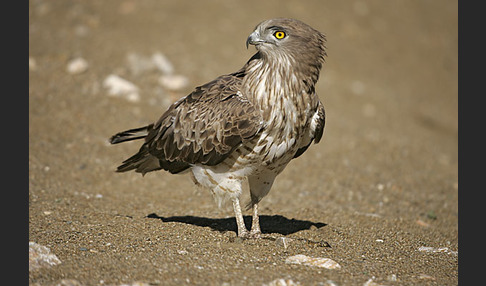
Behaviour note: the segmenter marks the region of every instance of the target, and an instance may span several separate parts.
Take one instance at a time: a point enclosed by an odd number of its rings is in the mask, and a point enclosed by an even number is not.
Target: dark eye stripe
[[[267,29],[277,31],[282,31],[286,33],[285,29],[283,27],[277,26],[271,26]]]

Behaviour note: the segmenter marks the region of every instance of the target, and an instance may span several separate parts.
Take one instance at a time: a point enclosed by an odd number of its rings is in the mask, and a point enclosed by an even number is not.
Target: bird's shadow
[[[305,220],[289,219],[280,215],[274,215],[270,216],[266,215],[262,215],[260,218],[260,224],[262,233],[277,233],[283,235],[289,235],[300,231],[309,229],[313,226],[319,229],[320,228],[326,226],[327,224],[320,222],[314,222]],[[225,218],[211,218],[192,216],[176,216],[164,217],[153,213],[146,216],[149,218],[159,219],[165,222],[176,222],[199,226],[202,227],[209,227],[214,230],[222,232],[231,231],[237,232],[237,227],[235,217]],[[251,226],[252,216],[244,216],[244,221],[247,228]]]

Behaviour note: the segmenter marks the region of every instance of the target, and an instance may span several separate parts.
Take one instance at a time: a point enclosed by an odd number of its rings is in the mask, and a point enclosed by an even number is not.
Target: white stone
[[[286,279],[280,278],[281,279],[276,279],[272,281],[267,284],[262,284],[265,286],[292,286],[299,285],[299,283],[295,283],[294,281],[290,279]]]
[[[127,55],[128,66],[130,70],[134,75],[138,75],[144,72],[149,71],[157,70],[161,72],[165,75],[169,75],[174,72],[174,68],[172,64],[165,55],[160,52],[156,52],[150,57],[145,56],[137,54],[132,52]]]
[[[287,249],[289,247],[290,243],[292,240],[292,239],[285,237],[280,237],[276,239],[276,244],[284,247],[284,249]]]
[[[287,258],[285,262],[291,264],[300,264],[309,266],[313,266],[320,267],[328,269],[341,269],[341,266],[335,261],[331,259],[327,258],[316,258],[303,255],[299,255],[292,256]]]
[[[373,277],[371,278],[364,283],[363,286],[379,286],[381,285],[377,283],[372,280],[376,277]]]
[[[108,89],[108,96],[122,97],[132,102],[136,102],[140,101],[139,90],[137,86],[130,82],[114,74],[110,74],[103,82],[103,86]]]
[[[184,88],[188,85],[189,81],[188,80],[185,76],[181,75],[162,75],[159,79],[159,84],[163,87],[169,90],[175,91],[180,90]]]
[[[152,55],[151,59],[156,68],[160,71],[165,74],[171,74],[174,72],[174,68],[172,64],[168,59],[166,56],[159,52],[157,52]]]
[[[29,242],[29,271],[35,270],[39,268],[45,267],[49,267],[55,265],[62,263],[57,256],[51,253],[50,249],[44,246],[38,244],[34,242]]]
[[[33,71],[37,69],[37,65],[36,61],[33,57],[29,57],[29,70]]]
[[[80,57],[76,58],[75,58],[69,61],[67,65],[66,70],[69,74],[74,74],[72,75],[79,74],[85,72],[88,68],[88,64],[86,60]]]
[[[426,247],[422,246],[424,247],[419,247],[418,250],[422,252],[433,253],[445,253],[453,255],[458,255],[458,253],[457,251],[453,251],[451,250],[447,247],[436,248],[434,247]]]

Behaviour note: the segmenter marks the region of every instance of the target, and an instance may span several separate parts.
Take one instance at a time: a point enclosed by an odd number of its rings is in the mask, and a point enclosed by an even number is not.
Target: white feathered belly
[[[236,198],[241,195],[243,182],[250,176],[256,176],[261,175],[269,178],[267,180],[271,184],[276,176],[281,173],[294,156],[301,143],[303,136],[297,138],[286,136],[282,138],[282,134],[270,134],[263,132],[260,136],[240,146],[226,159],[221,163],[215,166],[208,166],[199,164],[192,167],[192,171],[196,183],[202,185],[210,190],[219,206],[228,199]],[[269,191],[267,190],[263,196]]]

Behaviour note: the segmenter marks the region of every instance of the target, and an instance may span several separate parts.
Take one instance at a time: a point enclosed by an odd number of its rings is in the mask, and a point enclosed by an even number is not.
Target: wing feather
[[[323,135],[325,124],[325,110],[323,105],[319,100],[319,104],[318,109],[316,114],[317,116],[315,120],[315,124],[316,124],[314,131],[314,139],[316,144],[319,143]]]
[[[143,148],[151,155],[162,161],[161,168],[173,172],[172,165],[179,171],[182,165],[188,167],[192,164],[216,165],[228,157],[231,152],[243,142],[250,139],[260,131],[262,119],[260,115],[240,91],[241,79],[237,73],[223,76],[207,84],[196,88],[192,93],[172,105],[150,129]]]
[[[204,85],[197,87],[193,92],[174,103],[168,109],[155,123],[142,127],[121,132],[109,139],[112,144],[138,139],[145,138],[145,142],[137,153],[127,159],[118,167],[117,171],[122,172],[133,170],[143,174],[153,171],[163,169],[173,173],[183,172],[193,164],[215,165],[221,162],[230,155],[233,150],[259,133],[263,122],[261,115],[247,99],[241,91],[242,80],[245,75],[245,66],[238,71],[232,74],[222,76]]]
[[[313,116],[311,120],[310,127],[310,139],[307,144],[297,150],[297,151],[293,158],[296,158],[303,154],[308,148],[311,144],[313,141],[315,144],[319,143],[323,135],[325,123],[325,110],[323,105],[319,100],[318,104],[317,109]]]

